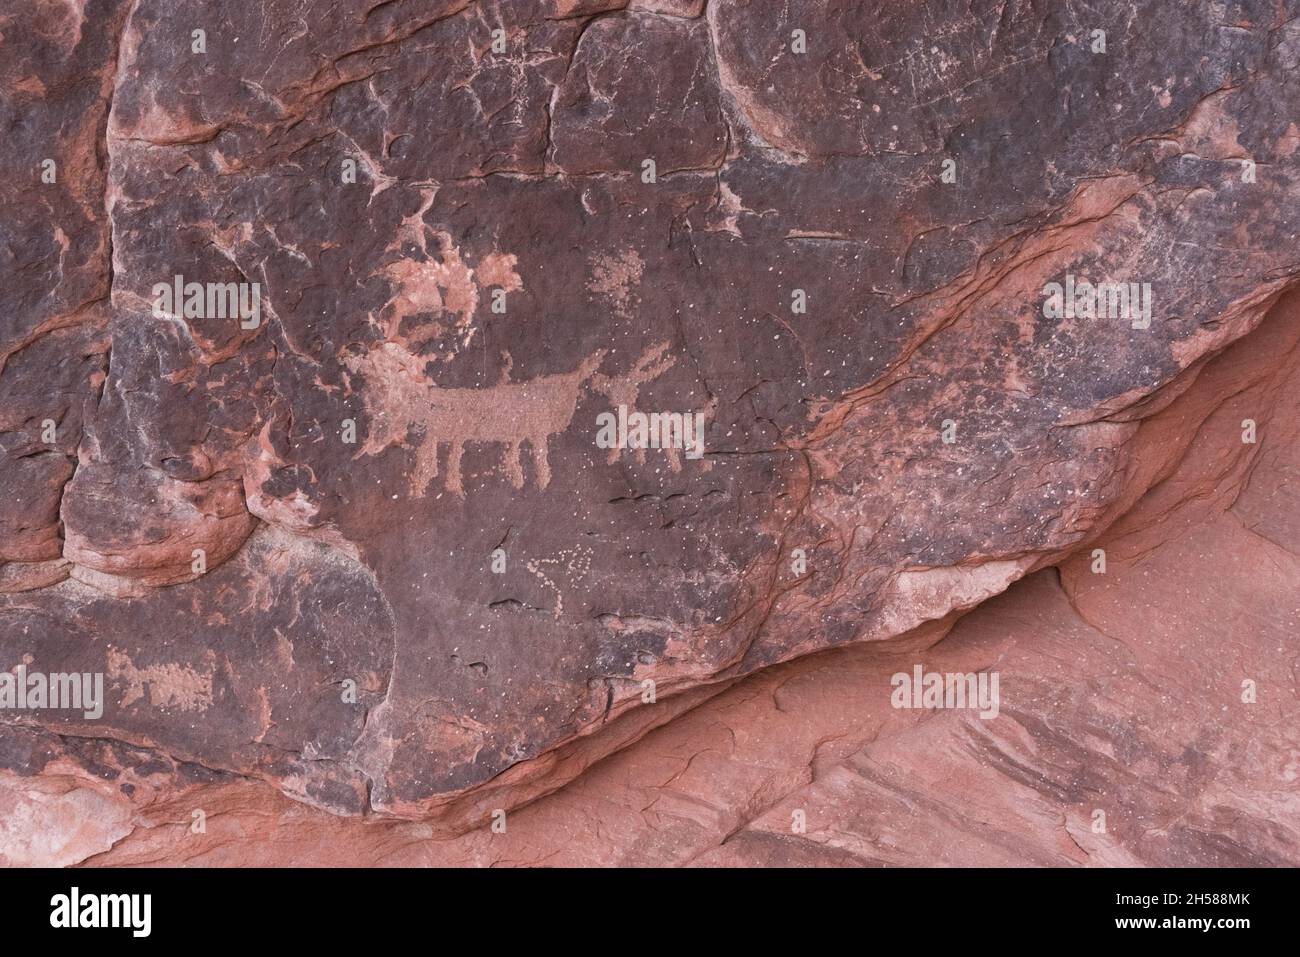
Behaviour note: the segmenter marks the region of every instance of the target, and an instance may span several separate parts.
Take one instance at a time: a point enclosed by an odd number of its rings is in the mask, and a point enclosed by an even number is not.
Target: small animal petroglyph
[[[553,592],[556,600],[554,616],[557,621],[562,617],[564,608],[562,591],[558,584],[541,569],[547,566],[555,576],[569,579],[580,578],[590,572],[593,552],[590,548],[579,547],[559,551],[555,557],[529,560],[526,565],[527,570],[541,581],[543,585]]]
[[[630,412],[637,411],[642,386],[658,377],[675,364],[676,359],[664,357],[670,345],[665,342],[646,350],[626,375],[610,377],[600,373],[593,376],[590,382],[591,389],[607,397],[613,410],[624,408]],[[682,470],[682,450],[671,446],[664,446],[661,450],[667,454],[670,469],[675,473]],[[616,446],[609,449],[606,461],[611,464],[619,460],[623,448]],[[647,457],[647,448],[642,447],[632,450],[638,464],[645,464]],[[717,397],[710,396],[703,413],[710,416],[717,407]],[[705,462],[702,468],[711,469],[713,463]],[[702,443],[702,431],[696,431],[696,435]]]
[[[606,396],[614,408],[625,406],[631,410],[636,410],[641,386],[656,378],[673,365],[676,359],[664,358],[669,344],[663,343],[647,350],[638,360],[628,374],[622,377],[610,377],[600,374],[593,376],[591,383],[592,389]],[[672,471],[677,472],[681,470],[681,460],[677,449],[666,449]],[[610,449],[607,455],[607,462],[611,464],[618,460],[622,450],[616,447]],[[645,463],[646,449],[637,449],[635,453],[639,463]]]
[[[466,442],[505,444],[503,467],[514,488],[524,488],[523,445],[528,445],[538,486],[544,489],[552,479],[547,447],[550,437],[568,429],[584,387],[609,397],[630,396],[634,403],[641,384],[665,372],[676,360],[662,358],[668,343],[648,348],[627,376],[608,376],[597,373],[608,352],[597,349],[570,372],[541,376],[521,382],[510,382],[511,361],[508,355],[499,383],[486,388],[440,388],[422,372],[426,361],[390,341],[365,355],[348,361],[348,367],[367,376],[366,404],[371,418],[368,440],[358,454],[374,455],[391,446],[409,447],[408,435],[413,427],[425,435],[417,450],[417,463],[411,477],[413,494],[421,496],[438,473],[438,446],[449,445],[445,489],[458,496],[464,496],[461,461]]]

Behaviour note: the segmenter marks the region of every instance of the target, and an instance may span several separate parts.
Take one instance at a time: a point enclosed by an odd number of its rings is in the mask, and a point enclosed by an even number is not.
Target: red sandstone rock
[[[917,0],[876,16],[825,2],[790,4],[779,23],[753,2],[242,3],[117,1],[92,6],[24,3],[0,20],[0,105],[6,124],[0,281],[14,302],[0,324],[0,666],[105,675],[105,712],[0,712],[1,853],[10,863],[278,861],[319,842],[322,861],[506,863],[1295,863],[1286,794],[1294,777],[1293,597],[1291,486],[1296,209],[1293,24],[1268,3],[1246,3],[1227,30],[1212,9],[1164,2],[1142,12],[1164,31],[1130,30],[1131,4],[962,6]],[[939,671],[1001,670],[1006,704],[997,719],[893,710],[888,680],[922,656]],[[617,409],[705,416],[704,454],[598,446],[597,415]],[[1151,322],[1044,314],[1045,289],[1070,277],[1150,285]],[[257,283],[261,310],[244,322],[158,307],[156,285]],[[508,837],[485,828],[496,809],[510,811]],[[196,807],[213,822],[204,834],[188,830]]]

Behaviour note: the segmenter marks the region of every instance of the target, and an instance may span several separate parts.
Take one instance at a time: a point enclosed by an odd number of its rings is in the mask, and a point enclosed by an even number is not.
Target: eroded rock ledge
[[[0,665],[106,675],[104,715],[0,712],[4,800],[17,810],[0,851],[10,861],[78,862],[121,842],[118,860],[221,855],[218,844],[162,838],[195,800],[234,821],[260,807],[322,833],[369,833],[376,861],[404,852],[404,834],[470,835],[440,846],[469,860],[506,853],[481,831],[491,811],[526,805],[668,722],[614,761],[658,769],[651,742],[700,742],[698,727],[791,675],[818,688],[804,713],[740,711],[803,757],[771,779],[705,795],[710,819],[662,861],[754,862],[789,853],[908,862],[907,835],[880,800],[920,801],[963,834],[951,782],[969,777],[995,803],[1030,787],[1033,806],[998,852],[1009,861],[1295,862],[1294,829],[1264,824],[1292,767],[1279,713],[1183,711],[1122,741],[1165,775],[1182,762],[1235,760],[1250,725],[1249,785],[1227,796],[1199,769],[1168,808],[1202,802],[1164,845],[1142,830],[1090,845],[1075,814],[1096,790],[1132,788],[1111,807],[1139,808],[1140,785],[1112,768],[1080,781],[1103,713],[1112,730],[1149,712],[1133,691],[1102,687],[1137,574],[1185,561],[1194,536],[1278,578],[1256,595],[1238,578],[1244,607],[1285,593],[1290,520],[1258,491],[1261,474],[1289,496],[1288,456],[1296,273],[1297,20],[1271,3],[1143,7],[1166,31],[1138,30],[1130,3],[904,3],[863,21],[825,3],[788,4],[784,22],[746,2],[234,3],[112,1],[87,5],[22,3],[0,23],[6,143],[0,285],[13,293],[0,338]],[[899,655],[917,657],[969,610],[1001,593],[932,653],[999,665],[1019,690],[993,723],[919,719],[893,740],[962,741],[965,765],[911,767],[882,735],[902,719],[875,697]],[[1162,629],[1126,667],[1166,699],[1224,642],[1253,650],[1241,676],[1294,705],[1294,675],[1267,666],[1268,641],[1293,649],[1295,629],[1254,633],[1216,604],[1191,644]],[[705,414],[704,456],[598,446],[596,415],[618,409]],[[176,278],[259,286],[258,323],[158,313],[154,286]],[[1068,278],[1148,287],[1151,316],[1045,316],[1044,288]],[[862,844],[785,838],[794,788],[811,820],[859,808]],[[590,859],[654,862],[655,816]],[[609,778],[609,763],[525,813],[550,815]],[[978,636],[1032,605],[1035,633]],[[1102,542],[1112,563],[1102,588],[1080,564]],[[1269,545],[1224,530],[1249,506]],[[1080,651],[1072,670],[1051,672],[1054,644]],[[844,662],[860,685],[826,679],[826,661]],[[672,770],[654,800],[686,800]],[[741,778],[765,761],[736,745]],[[364,821],[334,822],[278,796]],[[1205,528],[1169,530],[1193,512]]]

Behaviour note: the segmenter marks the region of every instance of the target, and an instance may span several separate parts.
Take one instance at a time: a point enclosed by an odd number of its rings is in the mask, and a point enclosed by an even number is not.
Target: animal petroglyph
[[[580,578],[590,572],[593,552],[590,548],[580,547],[562,550],[554,557],[529,560],[526,565],[527,570],[541,581],[543,585],[553,592],[555,596],[554,616],[557,621],[562,618],[564,605],[562,589],[542,568],[548,568],[557,578]]]
[[[669,344],[665,342],[646,350],[626,375],[610,377],[600,373],[593,376],[590,382],[590,389],[606,396],[614,410],[624,407],[631,411],[636,411],[642,386],[658,377],[675,363],[676,359],[665,357]],[[673,447],[664,447],[671,470],[676,473],[681,471],[682,464],[681,450]],[[611,464],[618,460],[623,450],[617,446],[609,449],[606,461]],[[646,463],[647,449],[643,447],[632,450],[639,465]],[[716,405],[716,399],[711,397],[706,411],[711,414]],[[711,463],[705,463],[704,468],[711,468]]]
[[[441,388],[424,375],[426,360],[389,341],[363,356],[347,360],[348,368],[367,377],[366,405],[370,416],[369,435],[359,454],[374,455],[392,446],[411,447],[408,437],[412,429],[423,432],[411,478],[411,493],[421,497],[439,473],[438,447],[449,445],[445,488],[455,495],[464,496],[461,462],[466,443],[505,444],[503,467],[514,489],[525,487],[523,448],[527,443],[539,489],[550,484],[549,439],[569,428],[584,388],[610,397],[631,396],[633,402],[642,384],[669,369],[676,360],[663,358],[667,342],[647,349],[628,376],[608,376],[597,373],[608,352],[597,349],[570,372],[541,376],[521,382],[510,381],[510,357],[497,385],[484,388]]]

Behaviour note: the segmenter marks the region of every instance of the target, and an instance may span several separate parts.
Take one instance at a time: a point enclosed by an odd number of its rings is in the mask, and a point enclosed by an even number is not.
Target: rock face
[[[100,676],[103,709],[0,706],[0,859],[10,863],[293,862],[592,864],[1297,864],[1298,415],[1300,11],[1270,2],[784,4],[661,0],[200,2],[195,0],[12,1],[0,9],[0,205],[0,671]],[[895,678],[914,669],[1001,679],[997,708],[900,708]]]

